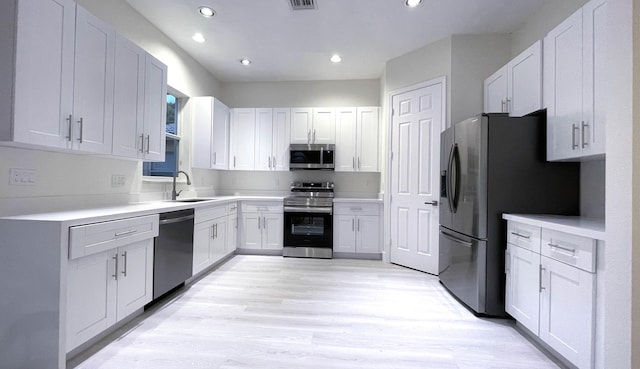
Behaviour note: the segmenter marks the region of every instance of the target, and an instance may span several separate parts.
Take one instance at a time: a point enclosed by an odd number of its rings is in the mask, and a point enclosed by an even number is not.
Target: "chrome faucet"
[[[173,177],[172,200],[176,200],[177,196],[179,196],[182,191],[183,190],[176,192],[176,180],[180,173],[183,173],[186,177],[187,181],[187,185],[191,185],[191,182],[188,174],[185,172],[181,170],[175,173],[177,174]]]

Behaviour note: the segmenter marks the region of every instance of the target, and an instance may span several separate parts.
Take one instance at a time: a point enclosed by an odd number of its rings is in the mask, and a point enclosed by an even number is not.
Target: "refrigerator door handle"
[[[456,213],[459,201],[460,191],[460,156],[458,146],[457,144],[453,144],[452,151],[450,158],[449,177],[450,185],[449,198],[450,206],[452,213]]]
[[[454,214],[453,201],[452,184],[451,186],[452,178],[452,171],[453,155],[454,147],[452,144],[449,155],[448,160],[446,175],[446,190],[448,203],[450,212]]]
[[[469,242],[458,238],[453,235],[450,234],[443,231],[440,231],[443,237],[444,237],[456,243],[464,245],[470,248],[472,247],[472,242]]]

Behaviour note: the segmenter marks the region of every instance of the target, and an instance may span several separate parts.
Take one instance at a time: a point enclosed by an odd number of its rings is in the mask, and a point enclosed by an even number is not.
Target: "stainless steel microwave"
[[[335,170],[335,144],[292,144],[290,147],[290,161],[289,166],[290,170]]]

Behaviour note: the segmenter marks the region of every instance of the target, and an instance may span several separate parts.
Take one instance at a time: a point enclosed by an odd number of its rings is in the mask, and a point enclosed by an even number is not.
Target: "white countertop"
[[[605,221],[601,219],[588,218],[577,216],[548,215],[546,214],[503,214],[503,219],[527,224],[568,233],[600,240],[605,240],[606,233],[605,230]]]
[[[364,203],[362,202],[371,203],[377,203],[382,204],[383,200],[380,198],[365,198],[343,197],[337,197],[332,201],[339,203]]]
[[[0,220],[24,220],[50,222],[61,222],[70,225],[85,224],[147,215],[193,208],[205,207],[217,204],[223,205],[229,202],[238,201],[282,201],[284,197],[264,196],[218,196],[214,197],[205,197],[207,201],[193,202],[167,201],[156,201],[137,203],[117,206],[74,210],[55,212],[20,215],[0,218]]]

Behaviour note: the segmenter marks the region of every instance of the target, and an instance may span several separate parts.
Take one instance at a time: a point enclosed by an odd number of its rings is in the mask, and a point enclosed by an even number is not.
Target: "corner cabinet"
[[[507,113],[511,116],[523,116],[541,109],[542,105],[542,44],[539,40],[517,56],[506,65],[485,80],[484,85],[484,112],[489,113]]]
[[[355,172],[377,172],[379,169],[378,163],[379,147],[379,107],[352,107],[350,108],[336,108],[336,147],[339,148],[336,152],[336,171]]]
[[[505,295],[506,311],[540,340],[578,368],[593,368],[595,328],[596,276],[596,240],[586,237],[509,220],[507,224],[507,248],[505,256],[506,291]]]
[[[605,153],[606,95],[606,45],[607,31],[606,0],[592,0],[547,34],[544,40],[544,104],[547,109],[547,160],[581,160],[588,157],[603,157]]]
[[[207,96],[208,97],[194,97],[189,100],[192,105],[193,118],[192,133],[192,166],[196,168],[224,170],[228,168],[228,150],[230,119],[230,113],[229,108],[216,98]]]

